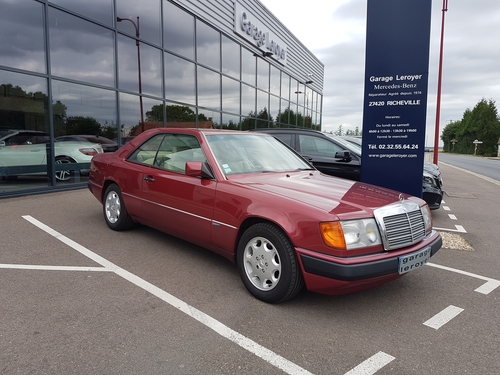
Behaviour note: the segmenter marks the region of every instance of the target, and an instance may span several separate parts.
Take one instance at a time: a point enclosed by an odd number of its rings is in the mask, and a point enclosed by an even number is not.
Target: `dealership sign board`
[[[368,0],[363,130],[362,160],[361,181],[390,188],[417,196],[422,196],[423,171],[428,80],[431,4],[431,0]]]

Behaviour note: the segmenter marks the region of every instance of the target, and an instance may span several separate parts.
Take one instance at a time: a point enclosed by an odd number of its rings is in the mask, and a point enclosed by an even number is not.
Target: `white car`
[[[50,135],[44,132],[27,130],[10,130],[4,131],[0,130],[0,177],[8,177],[22,175],[46,175],[47,171],[47,147],[50,143]],[[63,181],[70,180],[71,170],[76,170],[83,174],[88,174],[88,166],[93,156],[98,153],[103,153],[102,145],[88,142],[59,142],[55,141],[55,164],[83,163],[88,165],[78,166],[73,166],[66,168],[56,165],[55,175],[57,180]]]

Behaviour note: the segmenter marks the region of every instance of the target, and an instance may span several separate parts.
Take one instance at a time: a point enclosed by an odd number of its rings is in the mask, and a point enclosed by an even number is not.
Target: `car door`
[[[296,134],[297,140],[297,150],[301,155],[312,163],[317,169],[326,174],[353,180],[360,180],[360,160],[358,156],[351,153],[349,159],[341,157],[336,157],[337,152],[341,153],[346,150],[342,145],[335,143],[333,140],[313,134]]]
[[[37,143],[36,133],[28,132],[20,132],[16,134],[4,139],[5,145],[0,146],[0,165],[10,167],[8,172],[5,174],[12,175],[23,174],[33,172],[41,172],[45,170],[37,166],[46,164],[46,156],[47,152],[45,143]],[[27,166],[34,166],[28,170]]]
[[[140,193],[142,201],[141,215],[144,222],[148,225],[202,245],[209,243],[215,195],[216,181],[189,176],[185,175],[185,162],[190,161],[206,161],[205,156],[196,137],[192,135],[167,133],[158,135],[152,141],[160,146],[155,150],[147,149],[147,144],[143,145],[144,152],[135,153],[131,155],[147,166],[141,176],[141,186]],[[161,142],[156,141],[161,138]]]

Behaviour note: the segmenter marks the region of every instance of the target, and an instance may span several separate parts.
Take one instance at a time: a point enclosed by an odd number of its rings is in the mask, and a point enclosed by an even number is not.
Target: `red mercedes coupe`
[[[278,303],[294,297],[305,287],[311,291],[333,295],[369,288],[397,278],[424,265],[440,249],[442,242],[440,234],[433,230],[430,209],[422,199],[379,187],[322,174],[294,151],[269,134],[209,129],[184,129],[162,128],[145,131],[115,152],[95,155],[91,163],[89,189],[102,205],[104,218],[110,228],[118,231],[130,229],[136,224],[146,225],[212,250],[236,263],[244,285],[253,296],[265,302]]]

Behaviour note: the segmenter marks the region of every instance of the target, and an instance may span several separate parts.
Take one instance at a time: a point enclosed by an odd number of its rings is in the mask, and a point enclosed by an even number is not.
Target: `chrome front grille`
[[[374,211],[375,218],[379,226],[385,250],[392,250],[412,245],[421,241],[425,236],[425,225],[422,213],[418,204],[408,201],[402,202],[380,208]]]

